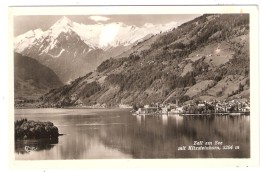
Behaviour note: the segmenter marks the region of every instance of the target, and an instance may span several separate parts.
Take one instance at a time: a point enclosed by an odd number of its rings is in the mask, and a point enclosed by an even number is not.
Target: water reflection
[[[186,116],[174,115],[152,116],[134,116],[128,111],[117,110],[97,111],[91,110],[91,112],[80,110],[78,116],[75,109],[71,115],[57,115],[53,116],[44,114],[30,113],[26,118],[34,120],[47,120],[52,121],[55,125],[59,126],[59,132],[67,135],[59,138],[58,142],[53,144],[47,143],[47,147],[42,147],[43,151],[39,151],[34,154],[25,155],[20,153],[18,148],[20,143],[16,143],[16,159],[82,159],[105,158],[199,158],[246,158],[250,157],[250,134],[249,116],[215,116],[211,115],[205,116]],[[177,151],[178,146],[189,146],[196,140],[212,141],[219,140],[226,144],[239,145],[240,150],[218,151]],[[19,113],[16,111],[16,118],[20,118]]]
[[[179,115],[169,115],[169,117],[173,119],[173,121],[174,119],[177,126],[178,126],[182,124],[183,122],[183,116]]]
[[[163,126],[166,126],[167,124],[168,119],[168,115],[164,114],[162,116],[162,122]]]
[[[56,144],[58,144],[59,140],[59,138],[51,138],[49,139],[40,139],[34,140],[36,139],[24,140],[19,140],[15,141],[15,152],[19,154],[24,154],[32,152],[30,150],[31,148],[32,150],[33,151],[39,151],[48,150],[52,149],[55,145]],[[26,147],[29,147],[29,150],[30,151],[26,150]]]
[[[141,122],[142,118],[141,120],[142,116],[138,115],[136,115],[137,122],[140,126],[141,124]]]

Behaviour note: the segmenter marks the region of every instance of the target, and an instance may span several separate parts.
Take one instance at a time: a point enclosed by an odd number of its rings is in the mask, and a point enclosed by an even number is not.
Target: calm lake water
[[[137,116],[131,115],[130,110],[122,109],[15,109],[15,119],[26,118],[30,120],[51,121],[58,127],[61,134],[66,134],[55,139],[17,141],[15,144],[15,158],[23,160],[28,159],[33,160],[48,159],[95,159],[118,158],[250,158],[250,116],[240,115],[242,116],[182,116],[178,115],[148,116]],[[185,146],[192,146],[195,141],[213,142],[213,147],[215,141],[223,142],[223,145],[233,145],[233,149],[223,150],[178,150],[178,147]],[[36,151],[25,152],[25,146],[36,147]],[[234,146],[239,146],[239,149],[235,149]]]

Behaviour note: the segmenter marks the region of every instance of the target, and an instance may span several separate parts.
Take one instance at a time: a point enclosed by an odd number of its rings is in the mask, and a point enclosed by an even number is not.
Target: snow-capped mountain
[[[24,34],[17,36],[14,41],[15,49],[16,52],[21,52],[25,50],[27,48],[33,46],[34,43],[42,37],[43,31],[41,29],[37,29],[35,30],[31,30],[27,32]]]
[[[85,74],[87,72],[93,70],[105,59],[118,55],[140,41],[148,35],[151,35],[167,31],[175,27],[177,23],[173,22],[165,25],[155,25],[147,22],[143,27],[130,26],[120,22],[115,23],[101,24],[101,23],[90,25],[81,24],[71,21],[68,17],[63,17],[59,20],[47,30],[43,31],[40,29],[32,30],[16,37],[14,43],[14,48],[15,52],[34,58],[43,64],[51,68],[60,78],[64,83],[75,78]],[[115,47],[116,51],[112,51]]]
[[[142,27],[138,27],[134,25],[130,26],[120,22],[105,24],[97,23],[99,24],[90,25],[80,24],[72,21],[66,17],[63,17],[59,20],[45,32],[40,29],[33,30],[29,31],[24,34],[20,35],[15,38],[15,49],[17,52],[21,52],[28,47],[29,47],[36,43],[42,42],[43,38],[50,37],[51,41],[51,46],[43,50],[47,51],[49,49],[53,48],[57,42],[54,42],[61,33],[76,33],[80,38],[85,43],[93,49],[96,48],[101,48],[106,49],[108,45],[114,47],[120,45],[125,45],[123,46],[129,45],[150,34],[156,34],[167,31],[177,26],[176,22],[169,23],[164,25],[160,24],[158,25],[154,25],[151,23],[147,23]]]

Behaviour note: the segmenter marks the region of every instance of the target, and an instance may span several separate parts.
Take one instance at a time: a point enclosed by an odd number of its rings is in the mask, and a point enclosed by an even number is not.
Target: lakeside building
[[[162,104],[158,105],[155,107],[148,105],[144,105],[144,107],[143,108],[139,108],[136,112],[136,114],[161,114],[176,113],[181,114],[179,113],[196,114],[201,114],[208,113],[206,114],[219,113],[246,113],[250,112],[250,103],[247,101],[232,100],[227,102],[228,101],[217,101],[213,100],[215,101],[200,101],[196,103],[190,103],[183,105],[182,106],[170,103],[166,104]]]

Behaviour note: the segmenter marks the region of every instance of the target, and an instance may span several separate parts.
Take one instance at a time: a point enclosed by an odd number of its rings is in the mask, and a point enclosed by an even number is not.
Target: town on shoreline
[[[144,114],[142,115],[165,114],[171,113],[174,114],[222,114],[233,113],[250,114],[250,104],[249,100],[233,99],[235,100],[209,100],[211,101],[203,100],[195,100],[184,103],[179,104],[177,99],[175,103],[154,103],[142,105],[137,103],[132,105],[126,104],[120,104],[114,107],[109,107],[105,104],[101,104],[97,103],[93,105],[89,105],[89,106],[81,104],[75,106],[71,106],[65,107],[53,105],[43,106],[34,102],[27,102],[16,104],[14,108],[58,108],[81,109],[100,109],[111,108],[130,109],[133,114],[139,115]]]
[[[212,100],[214,101],[209,101],[203,100],[205,101],[193,101],[189,103],[181,105],[178,105],[178,104],[177,100],[175,104],[171,103],[165,104],[158,104],[158,103],[150,105],[146,105],[139,107],[135,105],[133,106],[133,110],[134,114],[140,115],[141,114],[147,115],[152,114],[166,114],[170,113],[181,114],[226,114],[230,113],[237,114],[249,114],[250,112],[250,103],[248,100],[242,101],[242,100],[220,101]]]

